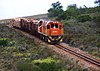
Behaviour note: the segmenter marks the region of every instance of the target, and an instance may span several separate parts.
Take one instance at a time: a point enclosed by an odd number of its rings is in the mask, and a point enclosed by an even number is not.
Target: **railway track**
[[[100,60],[97,59],[90,56],[90,55],[78,52],[77,52],[70,48],[67,48],[59,44],[55,44],[55,46],[65,51],[78,57],[85,60],[86,61],[91,63],[99,67],[100,67]],[[31,38],[29,33],[29,36],[28,37],[27,32],[22,31],[22,33],[26,35],[27,37]],[[21,31],[21,30],[14,28],[14,29]],[[12,28],[14,27],[9,26],[8,27]],[[31,36],[32,36],[32,35],[31,34]]]
[[[59,44],[56,44],[55,46],[65,51],[78,57],[85,60],[86,61],[91,63],[99,67],[100,67],[100,60],[99,60],[88,55],[83,53],[77,52],[73,50],[70,48],[66,48],[63,46]]]

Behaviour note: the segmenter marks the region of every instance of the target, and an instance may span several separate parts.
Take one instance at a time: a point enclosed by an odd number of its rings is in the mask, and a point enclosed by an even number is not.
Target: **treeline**
[[[84,5],[84,8],[80,7],[79,9],[76,4],[71,5],[70,4],[64,12],[63,7],[59,1],[55,2],[57,3],[52,3],[52,9],[51,7],[48,11],[48,17],[52,19],[53,20],[59,20],[60,21],[65,20],[74,19],[79,22],[82,22],[91,21],[91,20],[96,22],[100,22],[100,6],[94,7],[89,8]],[[92,13],[96,13],[92,15],[89,14]]]

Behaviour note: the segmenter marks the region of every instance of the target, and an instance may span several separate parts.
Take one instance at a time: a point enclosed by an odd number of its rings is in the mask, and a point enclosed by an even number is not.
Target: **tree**
[[[94,3],[99,5],[100,7],[100,0],[95,0]]]
[[[70,5],[68,6],[66,12],[65,10],[66,14],[66,19],[75,18],[79,13],[78,9],[76,4],[72,4],[74,5]]]
[[[55,2],[57,3],[52,3],[52,9],[51,7],[48,11],[48,17],[50,18],[54,18],[56,20],[61,20],[61,19],[63,16],[63,12],[64,12],[62,8],[63,8],[63,7],[59,1]]]

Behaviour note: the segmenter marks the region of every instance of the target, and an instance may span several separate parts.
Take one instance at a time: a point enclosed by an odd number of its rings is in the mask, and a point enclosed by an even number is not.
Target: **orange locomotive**
[[[23,30],[30,32],[30,33],[35,35],[39,37],[41,39],[49,43],[58,43],[63,41],[63,26],[60,22],[56,21],[55,22],[53,21],[48,21],[40,20],[28,19],[24,18],[20,18],[16,20],[17,19],[14,19],[12,21],[12,25],[13,27],[17,27]]]

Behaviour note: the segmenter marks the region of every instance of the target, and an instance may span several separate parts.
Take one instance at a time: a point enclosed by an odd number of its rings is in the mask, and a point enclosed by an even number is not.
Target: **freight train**
[[[12,19],[10,22],[10,24],[14,27],[16,27],[28,32],[29,32],[34,35],[35,35],[46,42],[51,43],[55,43],[53,44],[58,43],[59,43],[63,41],[63,26],[60,22],[56,21],[46,21],[41,19],[39,20],[34,19],[30,18],[32,19],[26,18],[14,18],[16,19]]]

